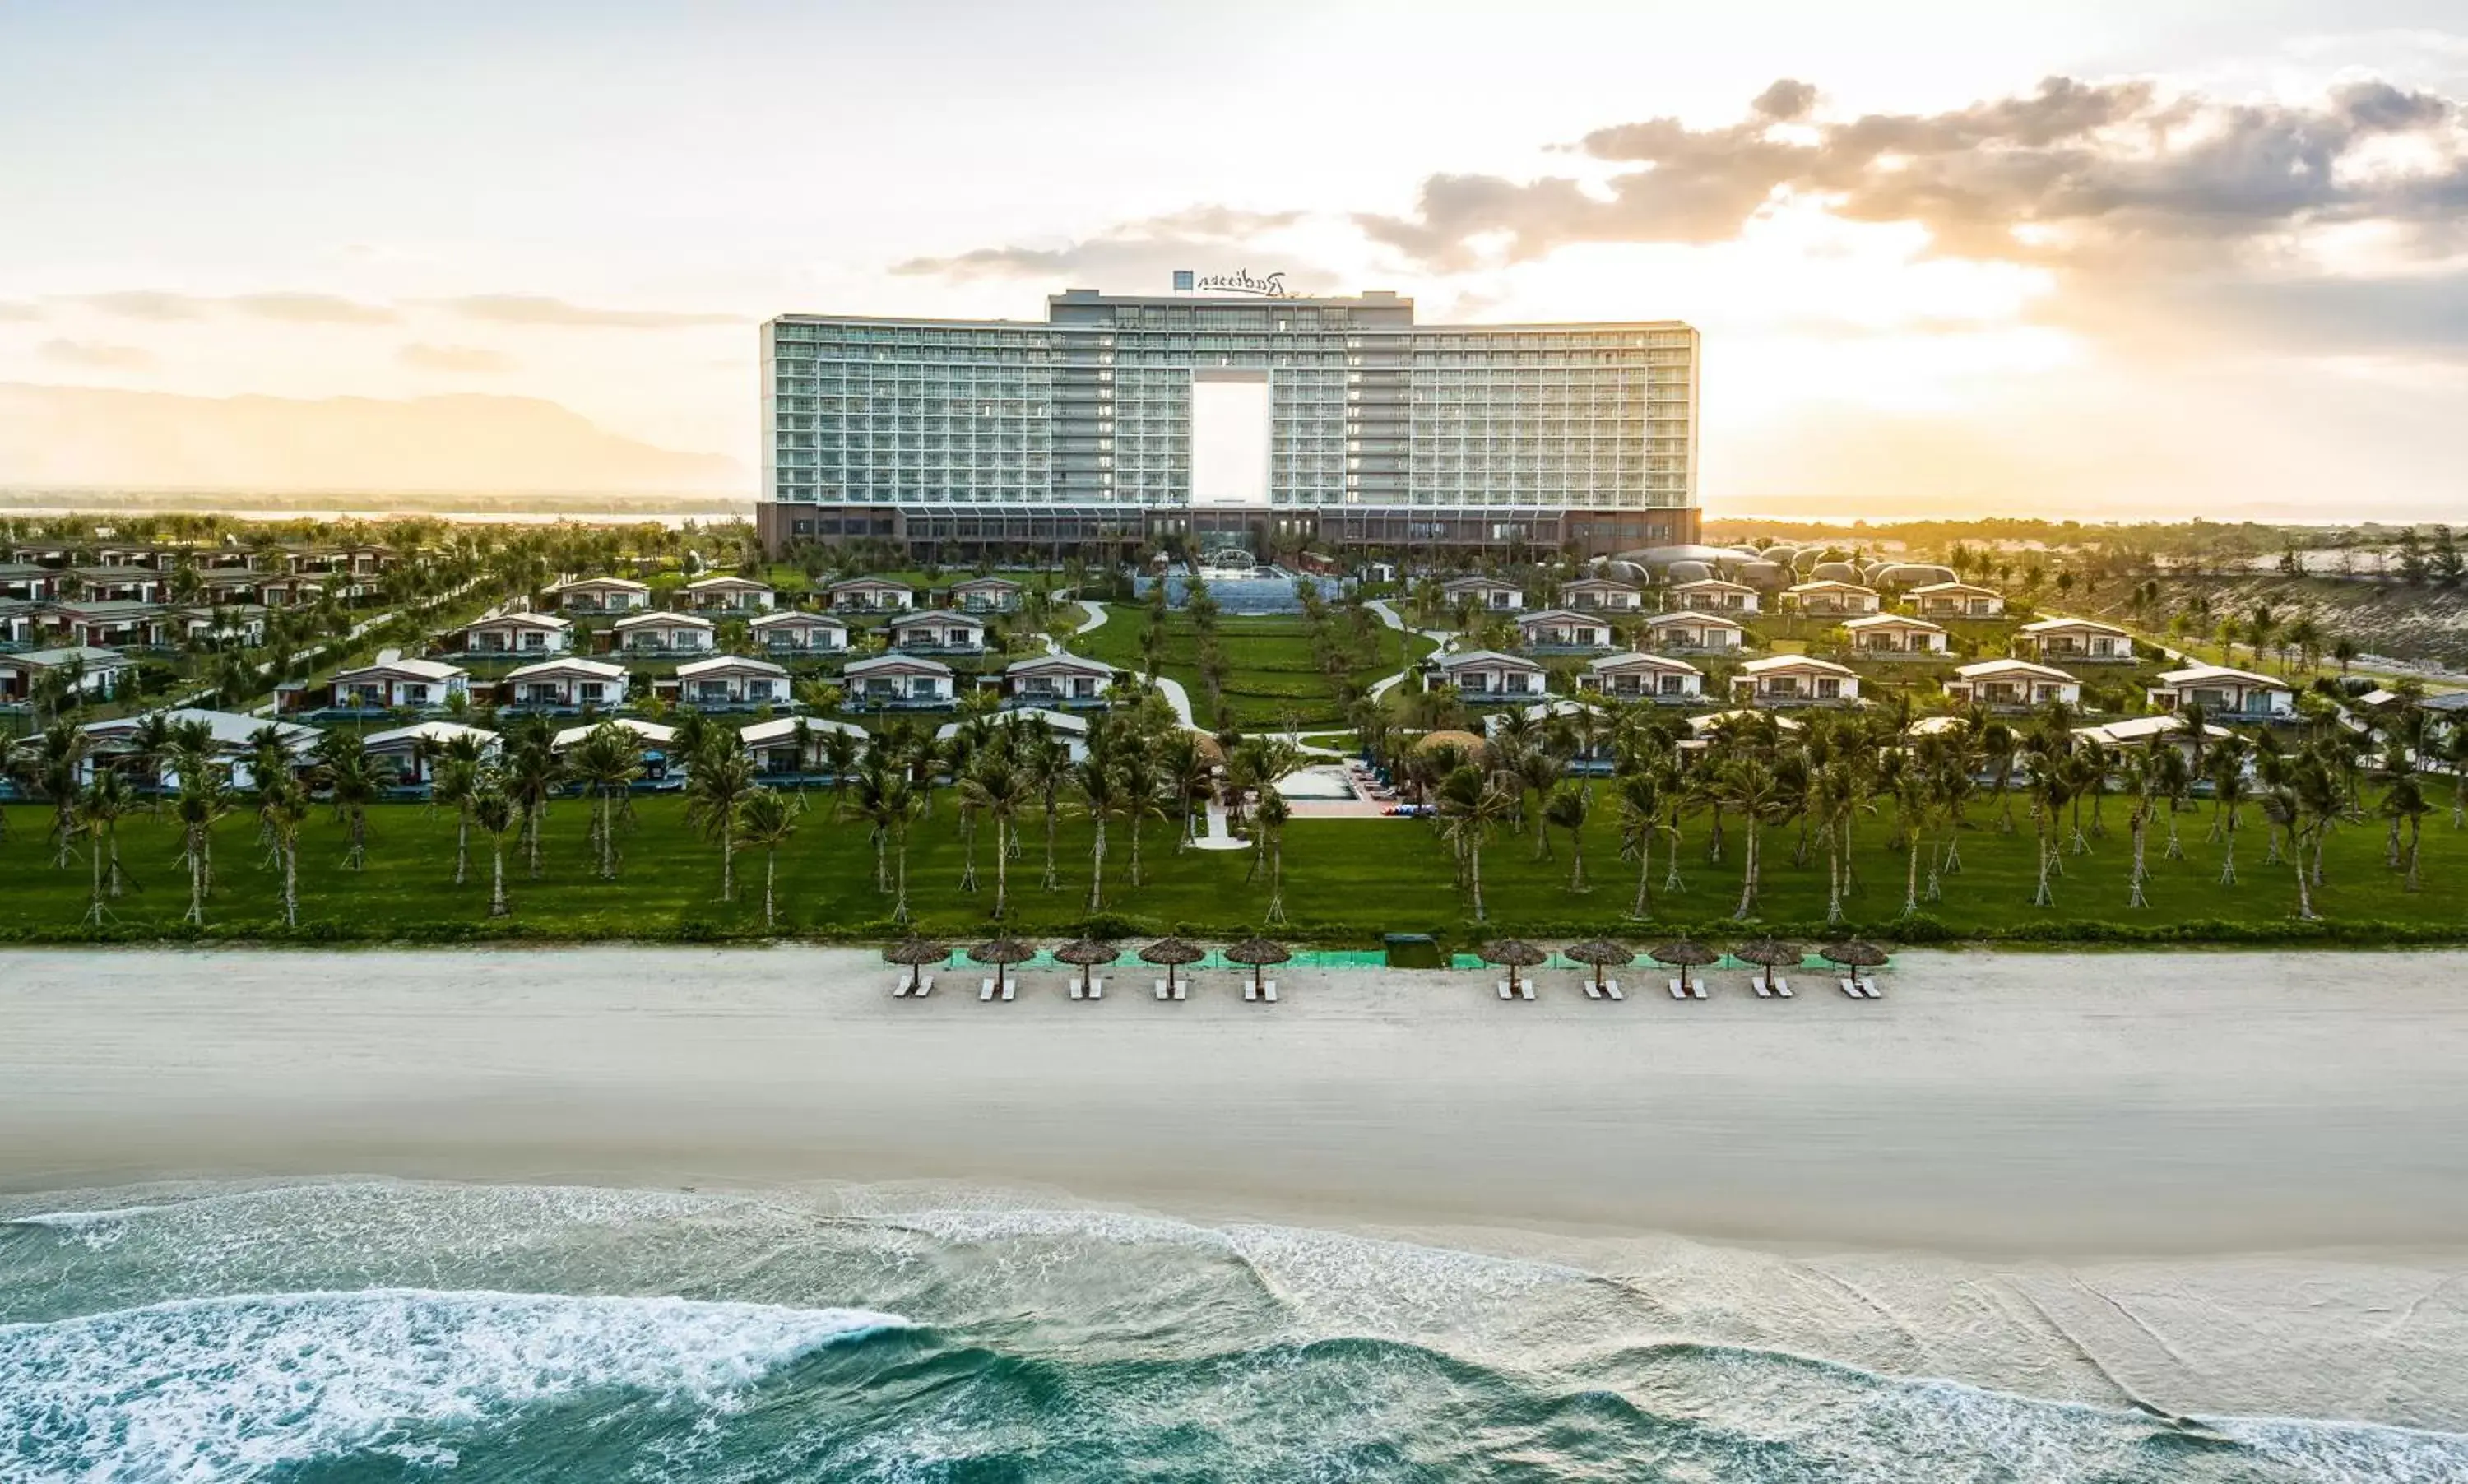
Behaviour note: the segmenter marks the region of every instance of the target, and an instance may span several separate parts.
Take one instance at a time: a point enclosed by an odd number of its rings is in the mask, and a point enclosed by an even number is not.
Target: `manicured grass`
[[[1314,660],[1309,621],[1297,616],[1226,617],[1219,620],[1219,642],[1229,663],[1223,693],[1237,723],[1248,728],[1282,726],[1291,715],[1304,727],[1337,727],[1345,721],[1328,679]],[[1143,605],[1112,605],[1107,624],[1070,641],[1076,651],[1135,673],[1146,673],[1141,639],[1150,620]],[[1184,685],[1198,713],[1205,710],[1205,691],[1200,672],[1200,635],[1186,614],[1177,611],[1169,613],[1159,673]],[[1418,635],[1399,633],[1381,626],[1374,634],[1379,661],[1351,671],[1356,683],[1363,687],[1401,669],[1400,639],[1414,659],[1428,653],[1433,645]],[[1202,725],[1213,719],[1200,714]]]
[[[740,856],[741,900],[721,902],[718,851],[686,826],[678,798],[640,798],[619,882],[594,879],[582,801],[557,804],[545,830],[542,878],[531,880],[510,841],[508,874],[515,915],[504,925],[487,919],[489,845],[475,833],[472,882],[452,886],[453,817],[414,805],[375,810],[369,868],[345,872],[341,833],[322,810],[304,833],[301,887],[303,932],[353,939],[511,932],[560,939],[759,934],[762,854]],[[1500,836],[1482,854],[1488,923],[1476,925],[1453,881],[1449,851],[1427,823],[1397,820],[1296,820],[1286,838],[1287,937],[1373,947],[1382,931],[1430,931],[1460,945],[1481,936],[1611,933],[1639,939],[1678,925],[1735,937],[1742,826],[1730,820],[1725,864],[1706,863],[1704,819],[1689,821],[1682,849],[1683,891],[1662,894],[1659,852],[1655,868],[1656,924],[1628,920],[1635,868],[1619,859],[1607,807],[1586,833],[1589,893],[1567,891],[1568,840],[1555,835],[1553,859],[1534,861],[1531,836]],[[2265,863],[2264,831],[2251,810],[2239,837],[2240,884],[2217,885],[2220,848],[2205,841],[2209,806],[2180,816],[2186,858],[2166,861],[2154,830],[2147,909],[2128,910],[2123,808],[2110,800],[2111,833],[2087,855],[2066,856],[2054,909],[2029,906],[2034,869],[2028,825],[2001,833],[1994,803],[1978,803],[1960,843],[1964,869],[1925,910],[1931,924],[1897,934],[1906,856],[1890,845],[1890,817],[1864,820],[1854,857],[1861,883],[1848,907],[1855,925],[1886,937],[2116,937],[2121,929],[2218,942],[2287,932],[2296,902],[2292,870]],[[2356,940],[2468,935],[2468,837],[2436,814],[2424,832],[2424,892],[2409,895],[2383,863],[2380,822],[2349,824],[2332,835],[2318,910]],[[1146,884],[1131,887],[1126,834],[1114,828],[1106,905],[1117,931],[1180,929],[1218,937],[1260,928],[1266,888],[1246,879],[1248,853],[1177,853],[1171,825],[1153,821],[1145,828]],[[873,854],[862,827],[837,821],[820,791],[780,858],[781,931],[810,936],[886,937],[889,902],[873,887]],[[76,937],[89,888],[85,863],[56,870],[44,835],[49,810],[18,803],[0,849],[0,937]],[[911,902],[924,929],[962,940],[988,930],[994,882],[992,828],[979,822],[979,892],[958,890],[963,854],[948,792],[917,829],[910,858]],[[1015,929],[1049,937],[1073,929],[1086,915],[1090,833],[1085,822],[1066,818],[1059,832],[1060,892],[1039,890],[1044,829],[1032,815],[1012,872]],[[169,822],[143,815],[123,823],[120,854],[140,888],[115,904],[116,930],[130,936],[179,935],[187,889]],[[279,914],[276,875],[264,864],[253,819],[238,814],[218,828],[209,924],[244,934],[266,932]],[[1785,932],[1815,933],[1822,925],[1826,866],[1821,849],[1794,866],[1795,826],[1768,830],[1760,920]]]

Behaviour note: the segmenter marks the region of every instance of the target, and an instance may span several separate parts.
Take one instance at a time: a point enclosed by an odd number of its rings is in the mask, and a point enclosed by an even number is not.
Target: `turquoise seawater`
[[[1931,1336],[1908,1312],[1829,1358],[1827,1314],[1880,1308],[1877,1293],[1788,1263],[1694,1257],[1658,1271],[1624,1272],[1288,1226],[1228,1224],[908,1193],[793,1197],[379,1183],[162,1192],[0,1208],[0,1481],[391,1481],[1664,1480],[1709,1484],[2404,1484],[2468,1479],[2468,1437],[2428,1428],[2281,1418],[2164,1415],[2091,1355],[2024,1352],[1952,1295]],[[1932,1378],[1924,1367],[1940,1344],[2046,1393]],[[1909,1367],[1877,1363],[1908,1345]]]

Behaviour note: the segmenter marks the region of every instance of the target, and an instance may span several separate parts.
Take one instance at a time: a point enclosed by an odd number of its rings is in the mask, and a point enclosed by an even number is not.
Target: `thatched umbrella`
[[[1731,948],[1731,955],[1745,962],[1765,966],[1765,986],[1770,992],[1774,986],[1773,970],[1777,966],[1798,966],[1804,950],[1797,945],[1770,938],[1751,941]]]
[[[1688,970],[1692,967],[1702,967],[1718,962],[1722,955],[1717,950],[1693,940],[1673,940],[1647,949],[1648,956],[1660,964],[1676,967],[1680,970],[1680,982],[1683,992],[1690,988]]]
[[[922,986],[922,969],[926,966],[940,964],[948,959],[951,950],[948,946],[917,937],[911,937],[886,949],[884,955],[887,962],[913,968],[908,989],[912,993]]]
[[[1889,957],[1885,949],[1868,941],[1853,939],[1826,946],[1817,950],[1819,956],[1830,962],[1852,970],[1855,974],[1859,969],[1883,967]]]
[[[1570,960],[1594,966],[1594,984],[1598,991],[1605,983],[1605,967],[1624,967],[1634,961],[1634,953],[1624,946],[1605,940],[1590,940],[1567,947],[1563,952]]]
[[[1223,951],[1227,961],[1240,965],[1253,967],[1255,970],[1255,991],[1263,986],[1265,967],[1289,961],[1293,955],[1284,945],[1261,938],[1255,937],[1234,944]]]
[[[1205,957],[1205,951],[1200,945],[1176,937],[1168,937],[1152,943],[1138,950],[1138,957],[1148,963],[1168,969],[1167,993],[1169,999],[1175,996],[1177,986],[1176,970],[1177,966],[1195,963]]]
[[[1512,984],[1521,981],[1520,970],[1534,967],[1548,961],[1548,953],[1524,941],[1510,939],[1483,945],[1477,954],[1486,963],[1510,968]]]
[[[1081,992],[1085,996],[1089,991],[1093,966],[1112,964],[1120,955],[1120,948],[1113,944],[1092,939],[1081,939],[1067,943],[1054,951],[1054,958],[1063,963],[1084,967]]]
[[[1037,950],[1034,945],[1017,939],[999,938],[969,947],[967,953],[972,961],[997,967],[997,983],[1008,986],[1008,966],[1022,963],[1034,957]]]

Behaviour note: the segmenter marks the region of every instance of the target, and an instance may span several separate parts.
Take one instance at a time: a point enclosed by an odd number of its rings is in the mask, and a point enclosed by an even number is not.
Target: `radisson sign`
[[[1238,269],[1233,274],[1199,276],[1191,270],[1174,270],[1174,290],[1245,295],[1268,298],[1289,298],[1297,297],[1287,288],[1282,271],[1256,278],[1245,269]]]

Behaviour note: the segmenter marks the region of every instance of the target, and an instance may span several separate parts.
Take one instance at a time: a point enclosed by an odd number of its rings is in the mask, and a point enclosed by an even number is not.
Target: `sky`
[[[1161,291],[1172,269],[1279,271],[1312,290],[1399,289],[1430,320],[1686,319],[1704,331],[1702,496],[1709,513],[1884,517],[1928,514],[2455,518],[2468,510],[2468,13],[2457,0],[1755,3],[1251,3],[1240,7],[922,0],[898,5],[568,3],[13,0],[0,7],[0,484],[217,484],[353,488],[754,488],[758,324],[784,311],[1037,318],[1060,287]]]

